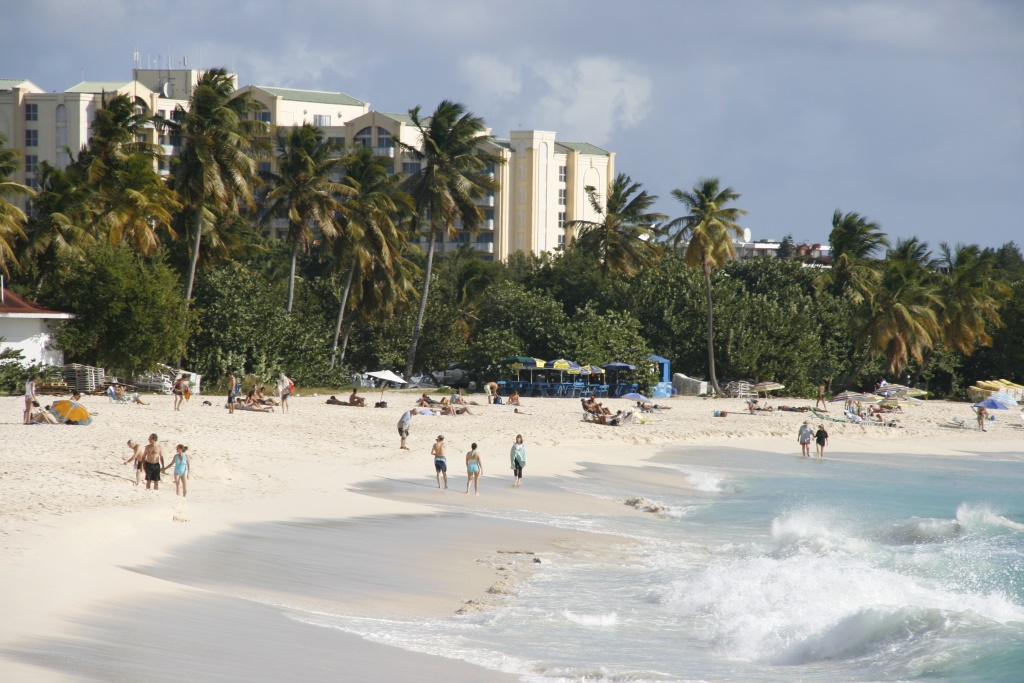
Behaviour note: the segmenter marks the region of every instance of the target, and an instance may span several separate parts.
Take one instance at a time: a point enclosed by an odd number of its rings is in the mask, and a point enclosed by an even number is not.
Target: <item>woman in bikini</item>
[[[477,443],[472,443],[470,451],[466,454],[467,477],[467,488],[466,493],[469,493],[471,483],[474,489],[474,495],[478,495],[478,480],[480,475],[482,475],[482,463],[477,452]]]

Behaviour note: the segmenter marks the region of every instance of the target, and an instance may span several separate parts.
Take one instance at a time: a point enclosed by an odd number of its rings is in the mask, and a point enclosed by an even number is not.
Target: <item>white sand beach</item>
[[[542,482],[572,476],[584,465],[637,468],[636,486],[685,486],[646,462],[663,447],[687,444],[751,448],[770,453],[797,454],[796,429],[810,414],[781,412],[747,415],[740,400],[673,399],[647,423],[610,427],[583,423],[578,400],[525,398],[521,415],[508,406],[474,406],[472,417],[414,416],[408,451],[399,450],[395,423],[417,396],[412,392],[388,392],[388,410],[325,405],[326,396],[292,398],[290,414],[227,413],[219,396],[210,408],[195,396],[182,412],[172,412],[170,397],[152,397],[149,406],[112,404],[97,396],[82,400],[95,416],[90,426],[21,425],[21,397],[0,399],[0,438],[5,445],[0,460],[0,612],[0,681],[63,681],[98,675],[96,671],[60,671],[33,654],[45,642],[77,643],[105,614],[142,619],[135,611],[143,605],[163,605],[163,637],[225,598],[218,596],[189,612],[182,607],[203,598],[199,590],[142,568],[168,558],[194,562],[197,556],[181,551],[227,531],[259,525],[402,515],[437,521],[402,531],[401,523],[353,537],[364,541],[341,551],[330,608],[356,615],[451,615],[463,610],[486,609],[547,553],[570,551],[596,541],[589,534],[551,527],[436,515],[481,507],[526,509],[538,515],[587,510],[614,515],[645,514],[618,501],[567,493]],[[826,423],[831,438],[826,458],[882,457],[896,452],[927,457],[977,457],[974,453],[1020,453],[1024,432],[1017,411],[999,411],[985,434],[976,429],[968,404],[930,401],[899,414],[900,428]],[[437,680],[516,680],[509,676],[453,660],[370,643],[341,633],[332,646],[345,652],[348,678],[326,677],[322,680]],[[193,469],[187,500],[175,495],[169,472],[157,492],[134,486],[134,472],[122,463],[129,454],[126,439],[143,440],[155,431],[169,460],[176,443],[188,444]],[[324,637],[297,626],[272,644],[250,635],[252,680],[276,680],[271,655],[275,646],[313,647]],[[508,450],[516,434],[523,434],[530,452],[523,487],[512,489]],[[465,452],[477,441],[484,465],[480,496],[465,495]],[[274,592],[266,586],[235,614],[240,628],[254,629]],[[449,490],[437,490],[430,448],[439,433],[448,443]],[[218,633],[214,620],[191,635],[208,644]],[[770,404],[810,405],[808,401],[771,399]],[[631,402],[611,399],[605,402],[615,410]],[[323,672],[309,671],[300,679],[317,681]],[[712,418],[713,410],[728,410],[728,418]],[[161,661],[158,668],[173,670],[173,662]],[[968,428],[954,426],[953,418],[965,420]]]

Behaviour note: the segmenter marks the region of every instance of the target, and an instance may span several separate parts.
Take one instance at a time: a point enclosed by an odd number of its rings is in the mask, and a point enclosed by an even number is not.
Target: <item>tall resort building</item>
[[[504,160],[490,169],[500,189],[478,200],[485,218],[481,229],[475,234],[459,229],[453,240],[446,237],[434,247],[438,253],[452,252],[469,244],[482,258],[504,260],[517,251],[538,254],[555,251],[574,238],[568,223],[577,220],[601,220],[588,199],[586,187],[593,187],[603,208],[609,182],[614,176],[614,154],[589,143],[559,141],[554,131],[516,130],[507,137],[481,136],[480,148]],[[23,165],[13,179],[37,189],[39,162],[46,161],[62,169],[88,141],[90,123],[102,105],[103,95],[126,94],[132,98],[139,114],[173,118],[176,108],[184,108],[202,71],[185,69],[136,69],[130,82],[84,81],[63,92],[47,92],[27,79],[0,79],[0,132],[7,140],[7,146],[22,152]],[[392,172],[409,175],[420,170],[420,162],[407,149],[420,147],[421,139],[408,114],[372,111],[369,104],[344,93],[249,85],[235,91],[248,94],[258,107],[253,116],[275,127],[309,124],[319,126],[327,137],[350,146],[365,146],[392,160]],[[153,127],[148,127],[139,140],[161,144],[168,159],[180,153],[182,141],[169,132]],[[287,227],[283,220],[259,228],[266,237],[283,237]],[[261,171],[275,171],[275,160],[271,157],[259,161]],[[158,162],[160,172],[166,174],[170,166],[166,159]],[[426,249],[428,237],[422,236],[418,243]]]

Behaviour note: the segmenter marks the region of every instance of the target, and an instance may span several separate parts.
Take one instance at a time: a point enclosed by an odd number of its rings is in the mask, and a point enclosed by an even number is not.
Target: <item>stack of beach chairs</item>
[[[105,369],[78,364],[66,364],[63,371],[64,381],[68,387],[77,391],[81,394],[90,394],[99,391],[105,391]]]
[[[728,397],[739,398],[756,397],[756,394],[750,382],[740,380],[736,381],[730,382],[723,387],[723,390]]]

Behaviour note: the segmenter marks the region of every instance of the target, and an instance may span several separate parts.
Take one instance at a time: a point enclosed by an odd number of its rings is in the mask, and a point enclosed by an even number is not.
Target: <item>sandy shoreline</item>
[[[438,505],[451,509],[513,504],[542,514],[574,509],[602,510],[612,514],[643,514],[624,506],[530,486],[536,479],[571,476],[584,462],[612,466],[638,465],[661,447],[680,444],[742,446],[780,454],[795,451],[795,431],[806,415],[789,413],[711,417],[713,409],[739,410],[741,401],[675,398],[654,423],[613,428],[582,423],[576,400],[529,399],[522,416],[505,407],[480,406],[473,417],[415,417],[408,451],[399,451],[395,422],[414,395],[389,393],[389,410],[359,409],[324,405],[324,397],[296,397],[290,414],[227,413],[194,400],[181,414],[172,412],[170,397],[155,397],[149,406],[122,406],[91,397],[84,401],[97,415],[90,427],[21,426],[21,398],[0,398],[0,435],[6,445],[0,468],[0,579],[6,587],[0,605],[7,617],[0,626],[0,676],[7,680],[69,680],[62,674],[10,656],[12,646],[36,639],[73,638],[83,622],[95,617],[97,605],[178,595],[182,589],[174,583],[124,568],[153,564],[176,549],[247,524],[303,519],[341,519],[379,515],[436,515]],[[989,452],[995,455],[1018,452],[1024,433],[1016,413],[1001,411],[987,433],[951,427],[953,417],[971,420],[968,405],[931,401],[900,416],[904,429],[828,424],[834,454],[903,452],[926,456]],[[381,591],[361,608],[371,611],[424,612],[449,615],[474,596],[482,596],[495,583],[495,569],[475,561],[504,548],[549,552],[574,535],[528,530],[445,553],[441,584],[430,600],[416,601],[411,591]],[[127,437],[142,438],[155,431],[170,453],[175,443],[189,444],[195,468],[188,502],[175,497],[169,480],[158,493],[134,487],[130,470],[122,465]],[[511,491],[507,449],[517,433],[523,433],[530,449],[524,488]],[[452,476],[448,493],[435,489],[429,448],[438,433],[445,433]],[[480,444],[485,470],[480,497],[466,496],[463,457],[471,440]],[[403,540],[398,550],[429,570],[443,560],[424,551],[426,543]],[[367,559],[367,567],[397,559],[391,555]],[[430,666],[446,667],[460,663],[433,657]]]

